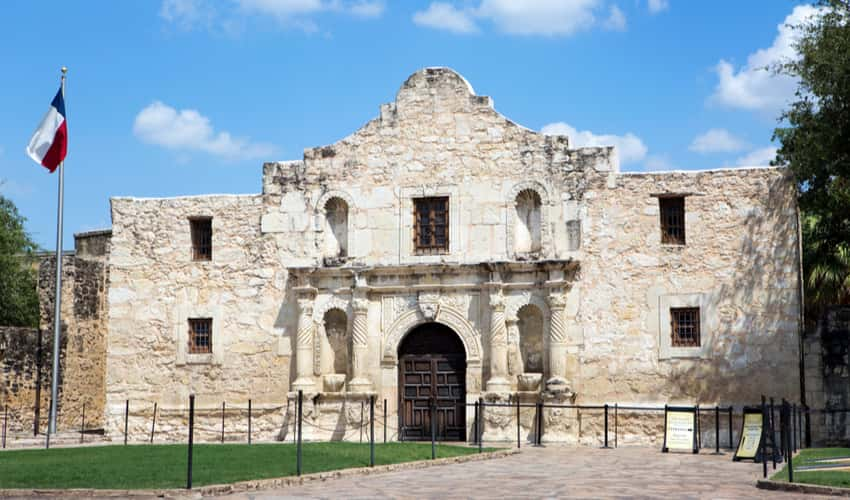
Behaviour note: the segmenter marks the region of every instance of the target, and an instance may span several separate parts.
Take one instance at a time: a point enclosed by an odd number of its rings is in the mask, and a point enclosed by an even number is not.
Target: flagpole
[[[64,187],[64,158],[59,167],[59,172],[57,228],[56,257],[56,269],[54,315],[53,362],[50,411],[48,433],[48,443],[50,434],[56,434],[56,421],[58,402],[58,387],[60,372],[60,345],[61,323],[62,265],[63,219]],[[63,66],[61,70],[61,90],[63,101],[65,92],[65,83],[67,68]]]

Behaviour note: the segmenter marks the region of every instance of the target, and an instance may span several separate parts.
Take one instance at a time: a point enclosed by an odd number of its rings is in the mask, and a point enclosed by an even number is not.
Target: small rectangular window
[[[195,354],[202,354],[211,353],[212,318],[195,318],[189,320],[189,352]]]
[[[659,197],[661,233],[661,242],[664,244],[685,245],[685,198],[682,196],[675,197]]]
[[[566,223],[567,227],[568,245],[568,249],[571,251],[576,251],[580,249],[581,245],[581,227],[580,220],[571,220]]]
[[[672,347],[700,347],[700,310],[697,306],[687,308],[670,308],[672,344]]]
[[[429,197],[414,199],[414,247],[417,254],[434,254],[447,252],[449,248],[449,197]]]
[[[196,218],[190,219],[192,246],[192,250],[193,260],[198,261],[208,261],[212,260],[212,219],[208,217],[204,218]]]

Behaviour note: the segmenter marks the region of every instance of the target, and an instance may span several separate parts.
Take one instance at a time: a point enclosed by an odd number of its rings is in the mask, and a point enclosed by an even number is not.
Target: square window
[[[449,248],[449,197],[428,197],[414,199],[414,249],[417,254],[436,254],[448,252]]]
[[[189,353],[194,354],[207,354],[212,352],[211,346],[212,326],[212,318],[195,318],[188,320],[189,324]]]
[[[700,347],[700,309],[697,307],[688,307],[684,308],[670,308],[671,328],[671,343],[672,347]]]
[[[685,245],[685,198],[681,196],[673,197],[659,197],[661,233],[661,242],[664,244]]]
[[[206,217],[204,218],[194,218],[190,220],[192,247],[192,255],[194,261],[211,261],[212,257],[212,218]]]

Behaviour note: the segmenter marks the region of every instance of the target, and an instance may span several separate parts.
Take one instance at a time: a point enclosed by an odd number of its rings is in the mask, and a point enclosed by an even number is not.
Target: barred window
[[[210,261],[212,258],[212,218],[208,217],[202,218],[194,218],[190,219],[192,246],[192,250],[193,260],[198,261]]]
[[[434,254],[447,252],[449,248],[449,197],[429,197],[414,199],[414,247],[417,254]]]
[[[700,310],[697,306],[687,308],[670,308],[672,344],[673,347],[700,347]]]
[[[685,245],[685,198],[681,196],[659,198],[661,231],[661,243],[666,244]]]
[[[212,318],[194,318],[188,320],[189,324],[189,352],[195,354],[211,353]]]

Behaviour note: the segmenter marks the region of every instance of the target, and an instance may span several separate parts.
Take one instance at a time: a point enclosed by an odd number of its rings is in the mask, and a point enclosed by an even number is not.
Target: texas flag
[[[27,147],[27,153],[33,160],[47,168],[52,173],[65,158],[67,149],[67,129],[65,115],[65,107],[62,89],[60,88],[53,100],[49,109],[34,133]]]

